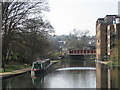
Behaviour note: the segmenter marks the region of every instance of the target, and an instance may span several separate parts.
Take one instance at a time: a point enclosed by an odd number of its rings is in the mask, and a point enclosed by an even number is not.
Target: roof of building
[[[120,16],[118,15],[107,15],[103,18],[97,18],[99,19],[95,22],[98,24],[102,25],[105,24],[103,25],[107,24],[105,25],[109,24],[113,24],[113,19],[118,18],[120,18]]]
[[[114,17],[115,18],[119,15],[107,15],[104,17],[104,21],[107,17],[109,18],[113,18]]]
[[[103,18],[98,18],[98,20],[103,20],[107,17],[111,16],[120,17],[120,16],[116,15],[107,15]]]
[[[107,15],[104,17],[113,16],[118,16],[116,15]]]
[[[104,20],[104,18],[98,18],[98,20]]]
[[[116,18],[120,18],[120,15],[117,15]]]
[[[96,22],[103,21],[104,21],[104,18],[98,18]]]

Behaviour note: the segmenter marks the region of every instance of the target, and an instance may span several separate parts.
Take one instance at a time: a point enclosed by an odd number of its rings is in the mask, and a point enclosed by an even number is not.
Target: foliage
[[[57,53],[53,52],[54,53],[50,53],[48,56],[51,60],[55,60],[59,59],[59,56],[63,55],[61,53]]]
[[[65,45],[65,47],[72,50],[72,49],[75,50],[83,49],[87,49],[87,46],[90,45],[95,46],[95,36],[89,36],[89,31],[86,31],[82,32],[79,30],[74,29],[73,32],[75,33],[70,33],[68,37],[68,39]]]
[[[120,39],[118,42],[118,64],[120,67]]]
[[[2,42],[3,40],[2,45],[3,43],[2,47],[4,48],[2,52],[3,60],[6,61],[9,57],[9,56],[11,53],[11,47],[10,49],[11,42],[13,39],[15,35],[15,31],[17,30],[17,31],[19,30],[19,26],[22,25],[23,20],[26,18],[27,18],[27,14],[30,13],[31,10],[37,6],[40,2],[33,3],[31,4],[32,3],[22,2],[15,2],[15,0],[14,0],[10,2],[2,2],[2,35],[3,33],[2,37],[3,35],[2,40],[3,38]]]
[[[116,47],[112,49],[112,53],[110,57],[111,61],[112,59],[113,65],[118,65],[120,62],[120,41],[119,41],[117,42],[116,43]]]
[[[19,53],[19,60],[25,60],[20,62],[29,63],[31,63],[39,57],[46,57],[44,56],[48,54],[49,47],[47,46],[50,46],[50,42],[48,41],[47,36],[48,32],[47,34],[45,31],[42,30],[46,30],[43,28],[49,28],[49,30],[52,28],[48,27],[48,25],[51,26],[50,24],[44,25],[43,23],[46,23],[38,19],[37,20],[33,19],[30,19],[26,21],[25,25],[22,25],[24,26],[20,29],[24,31],[21,33],[22,32],[17,32],[16,34],[15,41],[14,39],[11,47],[14,53],[15,55],[15,53]],[[16,47],[13,46],[16,45]],[[42,23],[42,26],[41,24]],[[33,26],[34,25],[36,26]]]
[[[10,72],[16,70],[18,70],[31,67],[30,65],[22,65],[24,64],[20,65],[22,64],[13,65],[9,64],[10,65],[6,65],[6,68],[5,72]],[[0,72],[4,72],[1,68],[0,71]]]
[[[53,47],[53,49],[57,52],[61,52],[62,51],[63,52],[69,50],[73,50],[71,49],[76,50],[83,49],[87,49],[87,46],[92,45],[90,46],[95,46],[95,36],[89,36],[89,31],[80,32],[82,31],[75,29],[68,35],[58,35],[60,36],[56,35],[52,36],[49,37],[51,41],[52,42],[53,42],[54,49]]]
[[[53,32],[53,28],[48,20],[43,20],[42,11],[47,11],[49,10],[47,0],[42,0],[38,2],[14,2],[17,0],[14,0],[10,2],[2,2],[2,40],[2,48],[4,48],[2,52],[3,68],[6,62],[6,64],[10,61],[15,61],[21,63],[29,63],[31,64],[33,60],[39,57],[45,57],[46,54],[49,49],[50,42],[49,42],[47,37],[49,33]]]

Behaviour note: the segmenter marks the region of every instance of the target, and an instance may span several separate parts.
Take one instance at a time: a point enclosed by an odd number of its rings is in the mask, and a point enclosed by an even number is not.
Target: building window
[[[108,47],[110,47],[110,44],[108,44]]]
[[[99,39],[98,42],[99,44]]]

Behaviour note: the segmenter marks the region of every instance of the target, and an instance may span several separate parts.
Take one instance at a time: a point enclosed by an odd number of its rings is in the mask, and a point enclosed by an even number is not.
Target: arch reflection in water
[[[63,68],[57,69],[57,71],[66,70],[96,70],[96,68],[90,67],[66,67],[68,68]]]

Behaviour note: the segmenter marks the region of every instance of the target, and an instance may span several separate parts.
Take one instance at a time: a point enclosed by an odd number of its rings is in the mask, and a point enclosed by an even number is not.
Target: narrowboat
[[[44,59],[46,60],[41,60],[33,62],[31,71],[34,71],[36,73],[42,73],[46,71],[52,64],[49,59]]]

